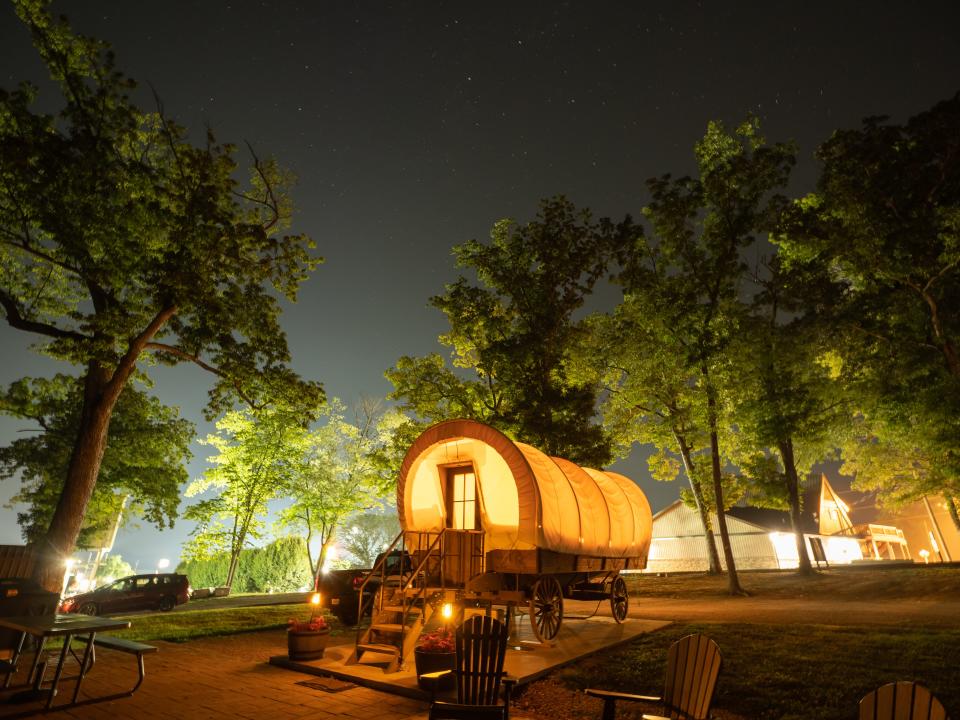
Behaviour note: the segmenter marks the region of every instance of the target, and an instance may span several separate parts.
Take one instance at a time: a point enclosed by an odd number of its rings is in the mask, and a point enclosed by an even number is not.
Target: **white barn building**
[[[802,521],[808,554],[812,563],[848,564],[866,559],[904,560],[910,557],[904,534],[896,527],[870,524],[854,525],[850,519],[850,508],[833,489],[824,476],[808,484],[804,496]],[[739,569],[789,569],[798,567],[797,547],[787,512],[745,506],[732,508],[725,514],[734,557]],[[653,516],[653,532],[646,573],[704,571],[708,569],[708,552],[702,525],[698,513],[677,500]],[[715,539],[721,564],[725,565],[719,532],[715,530]],[[711,526],[717,528],[717,515],[711,514]]]

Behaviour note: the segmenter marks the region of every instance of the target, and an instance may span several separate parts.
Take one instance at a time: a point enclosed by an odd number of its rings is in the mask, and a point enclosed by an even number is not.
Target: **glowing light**
[[[161,558],[158,562],[157,566],[159,571],[167,568],[170,564],[169,559],[165,558]]]
[[[315,606],[319,606],[321,602],[321,593],[315,593],[311,596],[310,603]]]
[[[453,605],[450,603],[444,603],[441,609],[441,615],[443,619],[448,620],[453,617]]]
[[[334,563],[339,556],[339,550],[337,545],[331,544],[326,551],[324,562],[321,571],[324,574],[328,573],[330,570],[334,569]]]
[[[930,552],[925,548],[919,550],[919,554],[923,560],[925,564],[929,564],[929,560]]]

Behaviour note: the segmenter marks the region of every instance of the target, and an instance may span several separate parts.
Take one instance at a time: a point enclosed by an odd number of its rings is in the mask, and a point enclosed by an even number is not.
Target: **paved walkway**
[[[182,644],[158,642],[160,653],[146,657],[147,678],[134,697],[55,713],[50,718],[92,718],[105,720],[167,718],[199,719],[256,718],[294,718],[388,720],[426,720],[428,703],[357,686],[334,693],[297,684],[317,678],[266,664],[268,658],[286,651],[285,629],[190,641]],[[754,597],[682,599],[632,598],[630,616],[685,621],[787,623],[960,626],[960,601],[887,600],[870,603],[862,602]],[[101,650],[96,666],[84,683],[84,696],[107,694],[131,687],[137,677],[133,657],[123,654]],[[565,609],[569,615],[592,613],[597,603],[569,603]],[[15,708],[0,706],[0,719],[25,706]],[[62,690],[65,697],[73,687],[65,681]],[[601,616],[609,613],[605,603],[598,609]]]
[[[302,686],[297,682],[315,680],[306,675],[270,666],[266,662],[269,657],[286,650],[285,629],[193,641],[182,644],[158,642],[159,653],[146,657],[146,681],[133,697],[58,712],[48,717],[116,720],[123,718],[150,719],[154,718],[213,719],[240,718],[258,719],[313,718],[320,720],[331,718],[357,718],[381,720],[421,720],[426,718],[427,703],[357,687],[334,693]],[[107,651],[97,652],[97,664],[84,682],[82,696],[109,694],[132,686],[137,676],[133,656]],[[33,706],[7,707],[0,705],[0,720],[14,710]],[[61,694],[65,696],[72,690],[72,683],[63,682]]]

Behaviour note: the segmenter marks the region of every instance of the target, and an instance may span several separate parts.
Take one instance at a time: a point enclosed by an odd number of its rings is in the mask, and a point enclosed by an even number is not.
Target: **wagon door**
[[[447,519],[447,529],[444,540],[443,559],[443,570],[445,582],[463,587],[469,579],[483,571],[483,533],[481,525],[480,503],[475,470],[472,464],[445,467],[445,496]]]

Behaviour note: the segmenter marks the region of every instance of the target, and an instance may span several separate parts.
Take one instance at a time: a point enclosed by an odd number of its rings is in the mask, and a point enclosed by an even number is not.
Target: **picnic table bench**
[[[41,700],[45,711],[58,710],[128,697],[140,687],[144,678],[144,655],[156,652],[156,647],[121,638],[98,634],[98,632],[128,628],[130,621],[73,614],[69,615],[58,614],[51,617],[26,616],[22,617],[0,617],[0,627],[20,632],[20,638],[10,664],[10,671],[4,684],[3,694],[24,689],[6,700],[14,703]],[[102,649],[109,649],[133,655],[137,658],[138,680],[131,690],[79,700],[82,681],[95,664],[95,649],[98,645]],[[25,639],[29,634],[39,641],[33,653],[33,661],[23,685],[9,688],[8,681],[24,650]],[[46,640],[59,637],[64,643],[57,653],[59,657],[51,680],[46,680],[47,661],[43,659]],[[66,703],[54,704],[62,680],[77,680],[72,695]],[[76,675],[65,678],[63,671],[68,654],[75,660],[79,669]],[[25,717],[38,711],[28,710],[16,715],[5,715],[4,718]],[[86,649],[80,655],[72,646],[74,640]]]
[[[134,655],[137,659],[138,671],[138,680],[132,689],[125,693],[120,693],[110,698],[130,696],[141,686],[145,676],[144,655],[154,653],[158,651],[157,647],[134,641],[112,636],[102,635],[96,635],[93,640],[93,647],[90,657],[89,667],[92,667],[96,660],[95,649],[98,647]],[[76,637],[78,641],[85,643],[90,642],[88,637]]]

